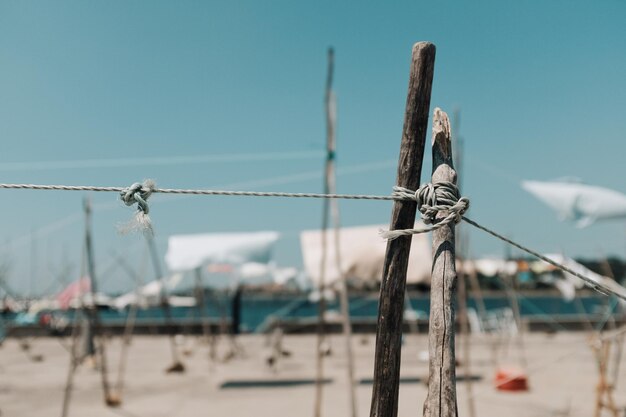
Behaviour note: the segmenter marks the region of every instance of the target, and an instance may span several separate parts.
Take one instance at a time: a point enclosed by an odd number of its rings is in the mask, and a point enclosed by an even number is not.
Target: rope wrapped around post
[[[137,210],[134,219],[120,229],[124,233],[137,230],[149,233],[153,233],[152,224],[149,215],[149,206],[147,201],[155,189],[156,185],[154,181],[149,179],[143,181],[143,183],[134,183],[130,186],[120,191],[120,198],[127,206],[131,206],[137,203]]]
[[[468,198],[460,196],[457,186],[451,182],[445,181],[422,184],[416,192],[402,187],[394,187],[392,197],[404,199],[414,199],[417,203],[417,207],[421,214],[422,220],[426,226],[418,228],[383,231],[380,232],[381,236],[389,241],[397,238],[397,237],[429,232],[440,228],[453,222],[456,224],[460,222],[464,213],[469,209],[470,202]],[[448,215],[439,221],[436,220],[436,214],[441,211],[447,211]]]

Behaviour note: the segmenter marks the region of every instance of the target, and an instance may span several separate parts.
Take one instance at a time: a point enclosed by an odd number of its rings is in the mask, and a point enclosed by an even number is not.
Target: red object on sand
[[[528,378],[525,372],[519,368],[499,368],[496,373],[494,380],[495,389],[503,391],[529,391],[528,382]]]

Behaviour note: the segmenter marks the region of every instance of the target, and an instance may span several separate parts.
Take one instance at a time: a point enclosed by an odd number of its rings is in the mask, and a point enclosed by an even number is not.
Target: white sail
[[[529,181],[522,181],[523,188],[556,211],[560,219],[575,221],[578,227],[585,227],[598,220],[609,219],[626,218],[626,195],[610,189],[573,182],[555,181],[551,182]]]

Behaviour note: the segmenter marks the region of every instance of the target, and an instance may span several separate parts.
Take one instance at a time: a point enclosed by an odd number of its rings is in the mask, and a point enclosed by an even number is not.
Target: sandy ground
[[[224,363],[211,363],[208,358],[208,347],[193,337],[184,341],[193,354],[183,357],[188,370],[185,374],[165,375],[164,370],[171,362],[168,340],[162,337],[135,337],[130,348],[122,407],[115,409],[103,406],[99,374],[93,368],[83,366],[77,371],[69,416],[185,417],[200,416],[254,417],[277,416],[309,416],[313,415],[314,385],[272,388],[222,388],[223,383],[245,380],[314,379],[314,357],[315,335],[285,337],[284,344],[293,354],[279,362],[275,372],[264,363],[268,350],[262,336],[246,336],[239,338],[246,355]],[[593,416],[597,370],[595,360],[584,333],[563,333],[557,335],[533,334],[525,336],[525,347],[531,391],[523,393],[498,392],[493,387],[494,367],[489,343],[485,338],[475,337],[472,341],[472,374],[482,377],[481,381],[471,384],[478,416]],[[31,353],[45,355],[44,361],[39,363],[30,361],[15,340],[8,339],[0,349],[0,408],[2,417],[37,416],[60,416],[63,393],[70,356],[58,339],[35,339]],[[331,339],[333,354],[325,360],[326,377],[333,379],[324,389],[323,416],[349,416],[346,380],[346,361],[343,352],[343,342],[337,335]],[[428,365],[424,361],[425,335],[407,337],[403,348],[402,376],[408,378],[426,378]],[[400,387],[399,416],[420,416],[426,393],[425,384],[418,382],[405,382]],[[372,379],[374,335],[358,336],[354,337],[357,380]],[[116,382],[121,342],[116,337],[107,344],[111,381]],[[360,416],[369,415],[371,384],[361,382],[357,388]],[[466,382],[457,384],[459,415],[468,416],[468,394]],[[513,345],[501,357],[500,364],[520,364],[519,350]],[[618,405],[626,406],[626,389],[618,383],[616,398]],[[626,367],[621,366],[621,381],[626,384]],[[220,355],[224,355],[228,344],[220,342]]]

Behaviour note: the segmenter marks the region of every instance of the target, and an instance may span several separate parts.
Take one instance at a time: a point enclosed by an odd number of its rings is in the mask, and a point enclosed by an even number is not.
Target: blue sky
[[[154,178],[162,187],[209,187],[320,192],[324,142],[323,93],[327,46],[336,50],[335,90],[338,97],[338,188],[339,192],[387,194],[393,185],[404,109],[411,44],[426,39],[438,46],[431,105],[461,112],[460,135],[465,139],[464,187],[472,202],[471,217],[541,251],[558,251],[586,257],[626,254],[626,227],[623,221],[598,224],[581,230],[557,221],[556,216],[520,188],[519,180],[577,176],[589,183],[625,192],[624,167],[626,124],[626,3],[616,0],[597,2],[567,1],[387,2],[347,2],[239,1],[233,2],[93,1],[20,2],[0,1],[0,133],[4,145],[0,158],[0,181],[57,184],[127,185],[144,178]],[[21,291],[43,291],[65,258],[78,274],[83,230],[80,193],[2,190],[1,254],[11,265],[10,285]],[[277,229],[285,234],[275,253],[280,263],[299,265],[298,231],[320,227],[322,201],[194,197],[175,199],[155,196],[151,210],[162,252],[169,234]],[[143,251],[140,235],[120,236],[114,227],[133,215],[112,193],[92,195],[97,208],[94,219],[98,264],[105,268],[112,250],[125,253],[137,267]],[[388,222],[391,205],[383,202],[340,202],[344,225]],[[474,230],[470,237],[473,255],[502,254],[504,245]],[[167,165],[145,162],[144,157],[207,156],[215,159]],[[120,271],[101,285],[106,290],[128,289],[132,284]],[[42,164],[43,168],[28,163],[114,159],[135,159],[134,163]],[[267,155],[267,160],[220,158],[233,154]],[[272,155],[298,152],[297,159],[272,159]],[[423,180],[429,176],[431,152],[427,151]],[[31,273],[29,261],[33,253],[38,260]]]

